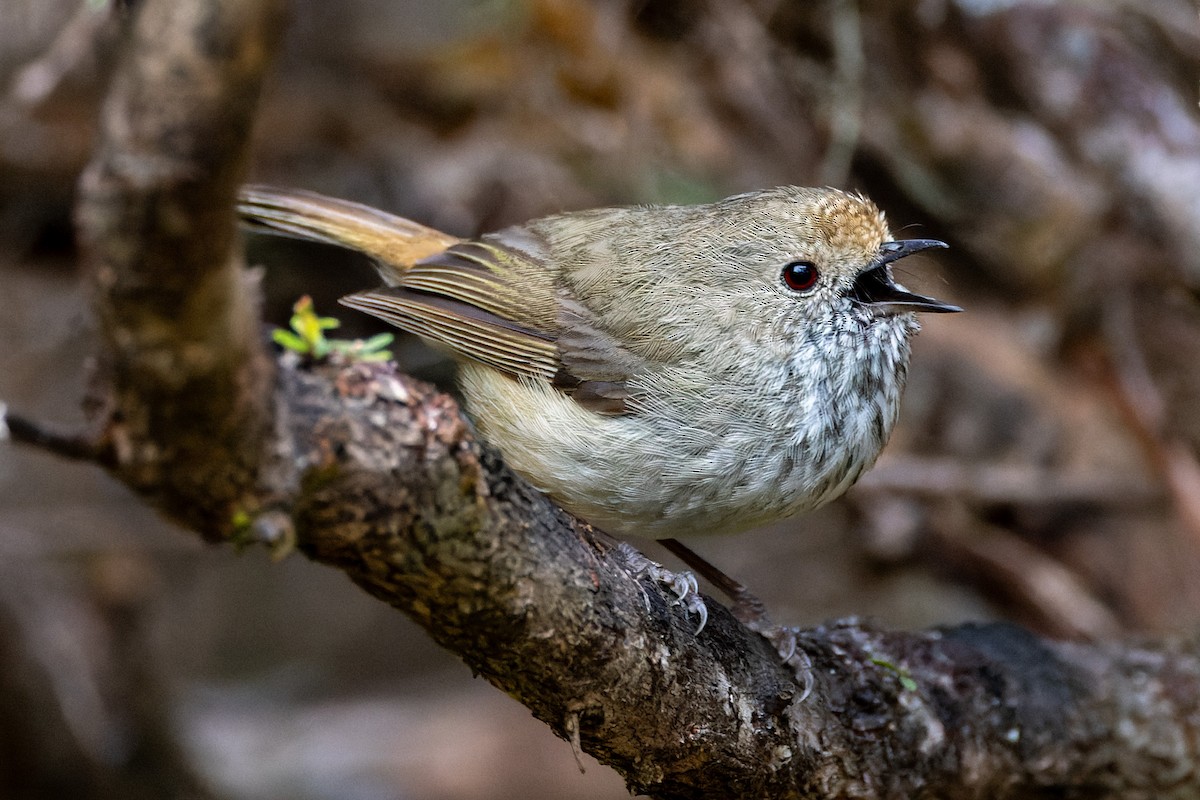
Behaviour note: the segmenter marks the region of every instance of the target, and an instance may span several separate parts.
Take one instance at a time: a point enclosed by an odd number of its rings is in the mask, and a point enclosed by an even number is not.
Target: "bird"
[[[948,246],[937,239],[893,239],[883,213],[862,194],[833,189],[786,186],[744,193],[706,204],[629,206],[558,213],[465,240],[368,206],[301,190],[247,185],[239,196],[238,212],[254,228],[346,247],[371,257],[386,285],[344,297],[341,302],[446,348],[460,363],[459,383],[469,417],[510,467],[565,509],[613,535],[668,539],[699,534],[732,534],[815,509],[842,494],[873,464],[894,428],[919,312],[957,312],[960,307],[911,292],[895,281],[892,264],[913,254]]]

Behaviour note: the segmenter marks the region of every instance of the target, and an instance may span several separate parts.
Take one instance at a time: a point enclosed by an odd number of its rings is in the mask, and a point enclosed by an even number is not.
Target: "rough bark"
[[[184,3],[148,2],[141,9],[102,112],[102,133],[98,149],[80,181],[77,222],[102,337],[99,403],[104,406],[110,463],[123,482],[153,498],[184,524],[217,539],[228,535],[248,487],[255,485],[271,424],[271,367],[259,335],[257,290],[234,253],[235,230],[227,212],[244,172],[247,140],[263,72],[281,25],[281,2],[214,1]]]
[[[246,134],[277,11],[273,2],[147,0],[106,105],[103,141],[83,180],[78,217],[103,340],[97,435],[87,452],[177,521],[211,540],[298,547],[419,621],[434,638],[564,736],[623,773],[632,789],[655,797],[964,798],[1200,798],[1200,663],[1194,647],[1056,645],[1004,624],[905,633],[884,632],[852,620],[800,633],[799,644],[813,663],[814,691],[807,698],[768,644],[715,605],[702,635],[652,581],[632,575],[621,553],[593,544],[588,528],[549,503],[476,442],[453,401],[381,364],[305,364],[286,356],[273,369],[258,338],[252,285],[234,257],[231,200],[242,171]],[[33,427],[12,423],[14,436],[32,439]]]
[[[814,693],[802,699],[798,679],[783,669],[769,646],[710,601],[713,616],[701,636],[654,584],[631,577],[617,551],[603,553],[590,544],[584,529],[478,447],[450,399],[381,365],[304,367],[284,364],[280,387],[289,408],[287,443],[304,488],[278,511],[295,524],[297,544],[307,555],[340,568],[374,595],[404,610],[483,676],[527,705],[563,737],[578,737],[584,749],[620,770],[634,790],[656,797],[1155,797],[1200,797],[1194,747],[1200,702],[1200,663],[1192,648],[1097,647],[1046,642],[1010,625],[981,625],[911,633],[885,632],[853,620],[804,632],[799,643],[813,661]]]

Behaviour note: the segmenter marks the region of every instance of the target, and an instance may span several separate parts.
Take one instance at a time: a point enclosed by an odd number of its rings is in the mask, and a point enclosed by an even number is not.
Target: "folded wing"
[[[530,228],[516,227],[469,242],[370,207],[309,192],[254,186],[245,188],[239,199],[239,214],[254,228],[347,247],[371,256],[388,286],[346,296],[340,302],[446,347],[460,357],[482,363],[511,376],[549,382],[587,408],[603,413],[624,413],[629,396],[626,384],[632,357],[619,344],[588,323],[586,311],[559,287],[555,271],[546,264],[547,247]]]

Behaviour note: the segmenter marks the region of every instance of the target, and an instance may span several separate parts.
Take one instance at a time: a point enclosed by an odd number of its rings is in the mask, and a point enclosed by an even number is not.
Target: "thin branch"
[[[6,404],[0,402],[0,441],[7,439],[17,443],[31,446],[70,459],[100,463],[104,447],[91,436],[83,432],[57,430],[45,424],[36,422],[23,416],[8,411]]]
[[[1066,471],[1021,464],[1012,465],[971,462],[956,458],[889,455],[861,479],[854,492],[900,492],[933,497],[953,497],[972,502],[1044,506],[1065,504],[1133,508],[1150,505],[1163,499],[1163,489],[1143,477],[1126,473],[1095,471]]]
[[[1119,409],[1137,438],[1154,470],[1163,478],[1180,518],[1193,538],[1200,540],[1200,466],[1192,449],[1166,432],[1166,403],[1150,369],[1134,323],[1134,309],[1131,299],[1123,292],[1107,299],[1102,308],[1102,330],[1109,354],[1105,364],[1108,379]]]
[[[860,15],[856,0],[835,0],[830,13],[831,39],[834,56],[834,78],[836,88],[832,95],[834,105],[830,112],[829,131],[830,140],[818,169],[818,182],[823,185],[844,185],[849,177],[851,162],[858,147],[862,118],[866,58],[864,49]]]
[[[974,576],[978,585],[991,586],[1032,624],[1059,637],[1097,641],[1116,637],[1121,631],[1120,621],[1092,592],[1081,578],[1064,564],[1008,531],[975,523],[972,527],[965,524],[965,514],[950,515],[951,523],[932,526],[938,562],[955,565],[956,571]],[[973,530],[972,535],[962,535],[953,528]],[[964,523],[953,527],[955,521]]]
[[[43,54],[19,69],[13,77],[6,96],[0,97],[1,102],[24,108],[34,107],[45,101],[61,84],[63,80],[94,55],[105,28],[114,19],[114,8],[111,2],[96,3],[90,1],[79,3],[74,15],[69,19]]]

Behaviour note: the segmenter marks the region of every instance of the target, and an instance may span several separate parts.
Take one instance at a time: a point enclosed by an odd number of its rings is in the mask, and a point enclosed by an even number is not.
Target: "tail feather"
[[[255,229],[337,245],[361,252],[375,260],[385,281],[392,284],[417,261],[440,252],[459,242],[457,238],[411,221],[367,206],[306,191],[250,185],[240,191],[237,209],[243,221]]]

